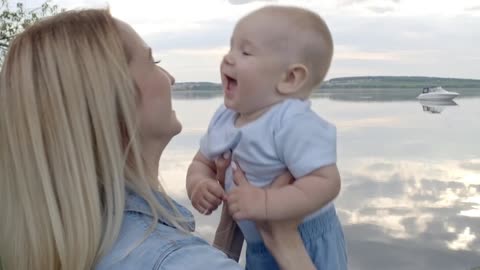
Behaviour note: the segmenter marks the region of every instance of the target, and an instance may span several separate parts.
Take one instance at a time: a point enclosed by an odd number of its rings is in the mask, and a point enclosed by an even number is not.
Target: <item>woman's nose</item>
[[[171,74],[167,72],[168,77],[170,80],[171,85],[174,85],[175,81],[175,79]]]
[[[175,79],[168,71],[161,67],[160,67],[167,76],[170,81],[170,83],[172,86],[175,82]]]

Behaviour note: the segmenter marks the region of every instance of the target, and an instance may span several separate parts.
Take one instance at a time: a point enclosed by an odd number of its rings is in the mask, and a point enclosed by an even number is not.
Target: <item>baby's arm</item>
[[[312,213],[324,206],[331,201],[339,194],[341,184],[340,177],[336,164],[332,164],[316,170],[309,174],[298,179],[291,185],[278,189],[267,191],[266,210],[268,220],[278,220],[302,217]]]
[[[216,167],[214,162],[208,159],[199,152],[198,151],[187,171],[186,185],[187,193],[195,209],[201,213],[205,214],[209,214],[217,208],[225,197],[224,190],[216,178]]]
[[[280,220],[303,217],[319,209],[335,198],[338,194],[340,190],[340,177],[336,165],[332,164],[316,170],[311,173],[296,180],[293,184],[277,189],[263,189],[255,187],[247,182],[241,183],[237,183],[237,187],[232,190],[228,196],[229,209],[235,220],[248,219],[257,221],[262,220]]]

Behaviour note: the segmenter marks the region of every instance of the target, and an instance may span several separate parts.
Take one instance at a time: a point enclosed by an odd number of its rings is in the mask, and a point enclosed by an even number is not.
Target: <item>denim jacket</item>
[[[242,269],[235,261],[228,259],[224,253],[209,245],[206,241],[191,234],[180,231],[162,217],[158,218],[154,231],[143,240],[152,223],[152,213],[147,203],[140,197],[132,192],[127,191],[123,222],[119,235],[112,249],[100,260],[95,269],[100,270],[112,269],[121,270],[145,269],[162,270],[215,269],[235,270]],[[192,214],[184,207],[174,202],[182,215],[188,220],[193,220],[187,224],[187,228],[193,231],[195,226]],[[156,196],[161,205],[169,209],[167,202],[162,194],[157,192]]]

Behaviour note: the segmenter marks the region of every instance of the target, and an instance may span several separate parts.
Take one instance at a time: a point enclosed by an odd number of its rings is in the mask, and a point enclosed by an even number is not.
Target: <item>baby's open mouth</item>
[[[237,80],[227,75],[225,75],[226,81],[227,82],[226,87],[227,90],[233,90],[237,85]]]

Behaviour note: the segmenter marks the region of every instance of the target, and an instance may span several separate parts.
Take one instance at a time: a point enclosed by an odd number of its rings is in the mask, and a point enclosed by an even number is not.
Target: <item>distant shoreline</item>
[[[478,88],[480,91],[480,80],[433,77],[409,76],[360,76],[358,77],[348,77],[334,78],[324,82],[319,89],[336,89],[341,88],[345,89],[386,88],[397,88],[421,88],[431,86],[441,86],[445,88]],[[209,90],[214,91],[221,91],[222,87],[220,83],[204,82],[182,82],[174,84],[173,88],[174,91],[190,90],[201,90],[205,91]]]

